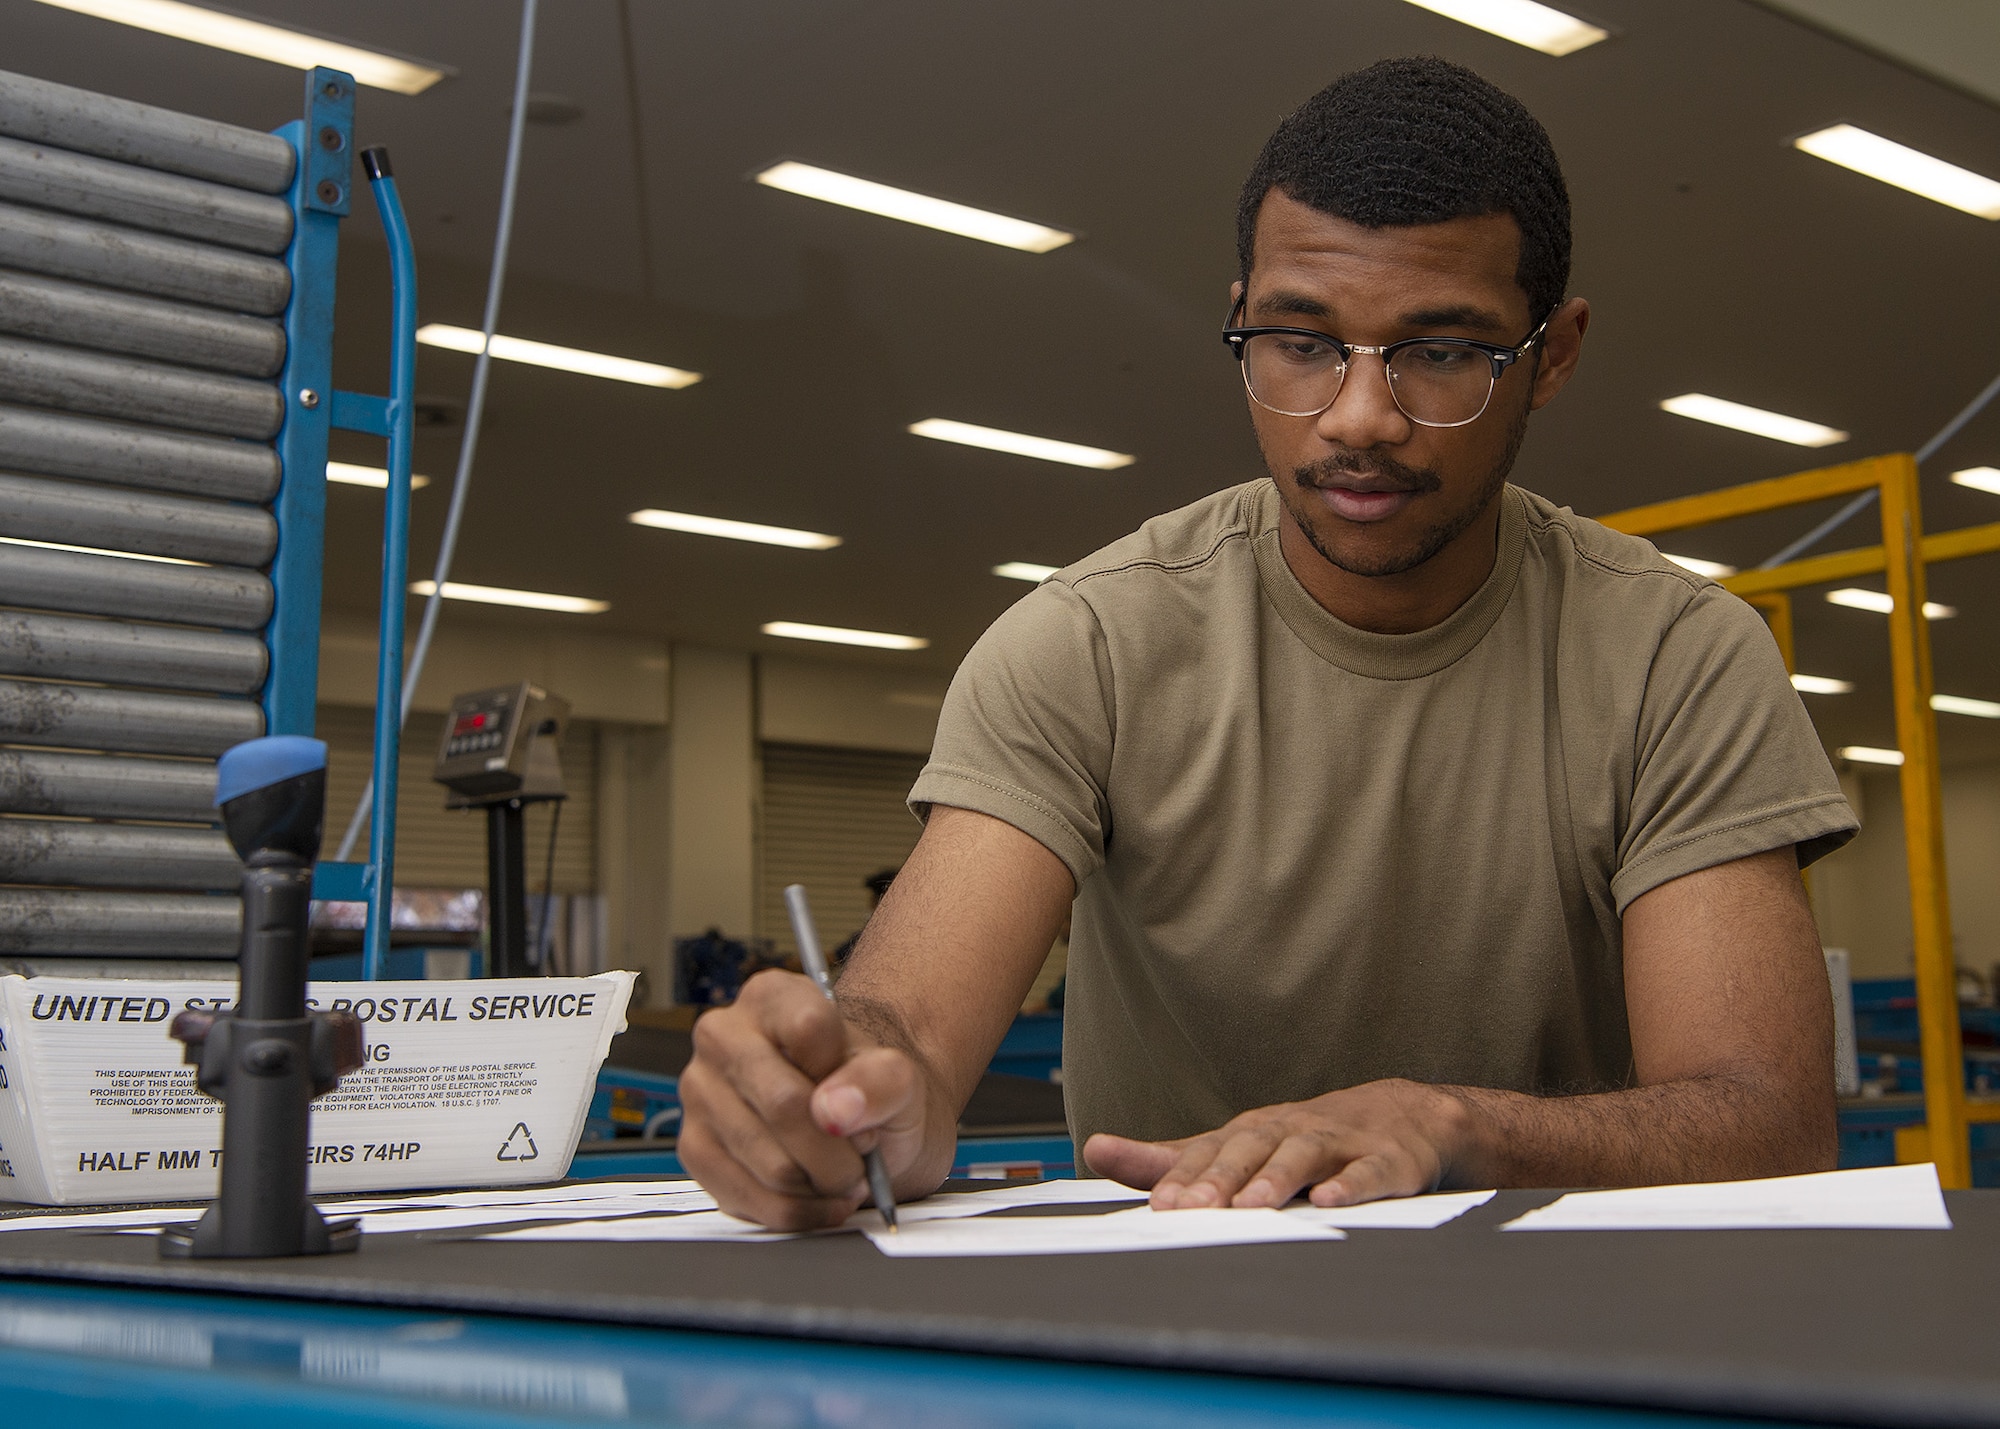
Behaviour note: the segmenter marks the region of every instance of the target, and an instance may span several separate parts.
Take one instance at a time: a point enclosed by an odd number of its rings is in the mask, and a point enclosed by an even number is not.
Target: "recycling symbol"
[[[538,1152],[531,1133],[524,1122],[518,1122],[497,1154],[496,1159],[500,1161],[531,1161],[538,1158]]]

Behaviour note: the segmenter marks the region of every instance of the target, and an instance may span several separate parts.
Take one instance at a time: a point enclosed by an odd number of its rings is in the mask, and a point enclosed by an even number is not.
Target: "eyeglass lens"
[[[1462,425],[1478,417],[1489,402],[1495,381],[1492,360],[1480,350],[1451,343],[1420,343],[1395,351],[1388,366],[1388,379],[1392,396],[1405,415],[1419,424],[1441,426]],[[1348,366],[1334,345],[1296,334],[1266,333],[1249,338],[1244,345],[1243,374],[1251,396],[1262,406],[1284,415],[1311,416],[1326,410],[1338,395]]]

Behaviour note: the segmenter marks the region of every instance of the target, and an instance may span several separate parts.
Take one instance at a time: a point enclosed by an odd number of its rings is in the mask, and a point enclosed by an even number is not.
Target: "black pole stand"
[[[278,736],[235,747],[218,765],[218,798],[229,837],[245,865],[239,998],[234,1009],[219,1012],[183,1011],[172,1024],[201,1090],[225,1103],[219,1196],[194,1227],[171,1227],[160,1233],[160,1254],[168,1258],[279,1257],[353,1251],[360,1241],[354,1220],[328,1225],[306,1196],[310,1101],[334,1088],[340,1076],[364,1064],[364,1029],[351,1013],[307,1012],[308,931],[313,863],[319,851],[324,804],[325,746],[317,740]]]
[[[531,975],[527,960],[527,889],[525,867],[524,801],[516,797],[487,805],[489,890],[488,894],[490,977],[511,978]]]

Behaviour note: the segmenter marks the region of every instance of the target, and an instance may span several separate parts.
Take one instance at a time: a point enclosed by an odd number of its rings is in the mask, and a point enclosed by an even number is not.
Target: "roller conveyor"
[[[333,393],[330,379],[334,255],[354,182],[352,77],[324,68],[307,74],[304,118],[270,134],[0,71],[0,953],[115,958],[225,958],[236,951],[240,863],[213,823],[214,758],[230,746],[267,733],[311,733],[315,701],[327,434],[337,411],[406,450],[408,413],[381,399]],[[407,485],[390,493],[384,582],[399,647]],[[400,300],[412,280],[399,216],[388,212]],[[338,896],[366,896],[361,864],[332,869]],[[393,830],[393,775],[376,820]],[[387,863],[387,834],[370,860]]]

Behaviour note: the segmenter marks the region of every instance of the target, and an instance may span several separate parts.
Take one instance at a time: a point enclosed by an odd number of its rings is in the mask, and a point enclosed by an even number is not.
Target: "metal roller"
[[[0,742],[161,754],[215,757],[236,744],[264,735],[264,711],[253,701],[111,689],[46,682],[0,679]]]
[[[263,574],[237,567],[190,565],[0,543],[0,604],[100,615],[130,617],[240,630],[260,629],[267,621],[273,605],[272,585]]]
[[[0,399],[246,438],[270,438],[283,425],[284,403],[275,385],[221,374],[193,372],[177,367],[0,335]]]
[[[277,548],[277,520],[265,508],[177,497],[144,494],[112,488],[0,472],[0,535],[239,566],[260,567],[268,563]]]
[[[183,303],[139,296],[0,268],[0,331],[268,380],[281,370],[286,352],[285,332],[277,323]]]
[[[271,194],[282,193],[290,186],[296,158],[289,143],[275,135],[187,115],[0,70],[0,133],[111,159]]]
[[[252,635],[0,610],[0,673],[246,695],[261,689],[268,667],[268,651],[260,638]]]
[[[290,294],[290,275],[284,264],[276,259],[0,202],[0,265],[80,280],[157,296],[199,302],[228,310],[269,316],[283,311]]]
[[[91,954],[130,957],[234,957],[240,945],[242,914],[240,898],[190,894],[157,894],[73,891],[32,888],[0,888],[0,952],[15,954]]]
[[[216,781],[215,765],[209,762],[132,758],[101,754],[0,749],[0,812],[213,823],[216,816],[213,803]]]
[[[0,535],[238,566],[261,567],[270,561],[278,543],[277,521],[267,509],[255,506],[153,494],[0,472]]]
[[[25,204],[270,255],[284,252],[294,229],[291,210],[285,200],[228,186],[0,137],[0,197]]]
[[[221,831],[160,826],[112,824],[0,817],[0,883],[161,888],[214,891],[237,888],[242,876],[242,864]]]
[[[279,489],[282,467],[273,447],[0,404],[0,466],[38,473],[259,503],[270,500]]]

